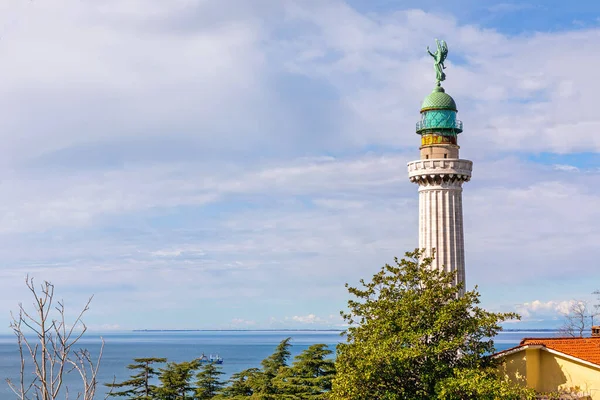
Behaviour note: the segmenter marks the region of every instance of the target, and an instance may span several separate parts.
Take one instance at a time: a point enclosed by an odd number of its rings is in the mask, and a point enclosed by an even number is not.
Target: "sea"
[[[133,332],[87,333],[78,342],[80,348],[88,349],[93,355],[98,355],[102,337],[105,342],[101,364],[98,374],[99,383],[119,382],[128,378],[131,371],[125,367],[135,358],[152,357],[161,357],[175,362],[188,361],[204,355],[219,355],[225,361],[221,364],[224,381],[232,374],[253,367],[260,367],[260,362],[274,352],[276,345],[286,338],[291,337],[291,348],[292,358],[313,344],[322,343],[328,345],[334,352],[336,344],[344,340],[339,331],[131,331]],[[20,360],[15,335],[0,335],[0,400],[15,398],[6,383],[6,378],[18,381]],[[494,340],[497,352],[516,346],[525,337],[550,337],[557,336],[557,332],[552,330],[507,330],[500,333]],[[78,382],[74,372],[67,376],[65,383],[74,388]],[[99,385],[97,392],[99,400],[109,391],[104,385]]]

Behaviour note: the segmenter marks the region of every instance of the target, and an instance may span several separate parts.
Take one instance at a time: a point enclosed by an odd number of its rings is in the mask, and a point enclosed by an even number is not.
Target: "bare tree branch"
[[[564,316],[564,324],[559,328],[559,332],[564,336],[579,337],[583,337],[586,332],[590,330],[590,324],[587,322],[589,318],[593,318],[591,311],[590,313],[588,302],[581,300],[574,300],[570,306],[568,312]]]
[[[19,400],[56,400],[64,390],[65,399],[69,398],[70,392],[69,387],[64,386],[64,376],[75,369],[79,374],[84,390],[77,392],[77,399],[94,400],[97,384],[97,376],[104,347],[104,339],[101,337],[102,345],[98,356],[95,362],[87,349],[72,350],[74,346],[88,329],[82,318],[88,310],[93,296],[90,297],[72,324],[67,324],[65,318],[66,310],[63,301],[54,301],[54,286],[45,280],[40,286],[40,291],[36,288],[33,278],[26,276],[25,283],[34,298],[32,313],[28,312],[22,303],[18,304],[18,315],[11,313],[12,322],[10,326],[17,339],[20,359],[20,379],[18,384],[7,379],[9,387]],[[31,358],[34,377],[27,383],[26,361]],[[35,344],[31,343],[33,339],[26,336],[24,331],[30,331],[36,335]],[[54,313],[58,318],[50,318]]]

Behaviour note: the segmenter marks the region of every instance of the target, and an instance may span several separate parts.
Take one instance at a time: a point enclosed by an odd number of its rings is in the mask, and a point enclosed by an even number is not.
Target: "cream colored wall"
[[[591,367],[545,351],[541,351],[541,365],[540,369],[543,373],[543,378],[541,382],[542,391],[552,391],[557,385],[559,389],[579,386],[584,393],[591,395],[592,399],[596,400],[600,400],[600,367],[596,368]]]
[[[600,366],[595,368],[543,350],[530,348],[505,356],[499,370],[506,375],[513,381],[533,388],[541,392],[552,392],[557,390],[579,386],[584,393],[590,395],[593,400],[600,400]]]
[[[434,145],[421,146],[420,151],[421,159],[442,159],[444,158],[455,159],[459,158],[459,150],[458,146],[449,144],[438,144]]]
[[[502,362],[499,367],[500,372],[508,377],[510,380],[523,386],[525,386],[527,382],[526,378],[527,374],[526,363],[526,355],[525,351],[520,351],[503,357]]]
[[[545,391],[541,387],[542,382],[545,380],[545,370],[543,368],[542,370],[543,364],[541,361],[541,352],[539,348],[528,348],[525,350],[526,372],[526,378],[527,386],[535,389],[539,391]],[[542,372],[544,375],[542,378]]]

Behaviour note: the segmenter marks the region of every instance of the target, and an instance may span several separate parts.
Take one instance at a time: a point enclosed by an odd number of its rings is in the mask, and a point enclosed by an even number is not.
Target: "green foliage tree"
[[[159,378],[161,385],[155,389],[156,398],[160,400],[180,400],[193,399],[195,390],[191,383],[194,372],[198,369],[200,364],[198,360],[178,363],[172,362],[168,363],[165,368],[161,368]]]
[[[280,369],[278,374],[274,380],[277,391],[282,398],[297,399],[325,399],[326,394],[330,391],[333,377],[335,373],[334,360],[326,358],[333,353],[325,344],[316,344],[311,346],[296,357],[292,366],[293,367]]]
[[[278,388],[275,384],[276,378],[281,371],[287,369],[287,363],[290,357],[291,338],[288,337],[279,343],[274,352],[261,362],[262,369],[252,368],[233,375],[229,381],[229,385],[223,389],[221,394],[215,397],[218,399],[230,398],[234,399],[245,398],[249,397],[253,399],[267,400],[274,399],[283,399],[283,393],[279,392]]]
[[[437,391],[437,398],[440,400],[533,400],[537,398],[535,391],[529,388],[519,386],[509,381],[507,377],[503,378],[498,378],[498,371],[492,368],[485,368],[480,370],[474,369],[456,370],[454,376],[443,380],[438,384]]]
[[[254,374],[249,381],[253,394],[253,398],[264,400],[281,398],[280,393],[278,393],[277,388],[274,384],[274,379],[282,369],[287,368],[287,363],[291,355],[290,349],[291,345],[291,337],[288,337],[280,342],[272,354],[261,362],[262,368],[260,372]]]
[[[196,376],[197,380],[196,387],[196,399],[201,400],[207,400],[212,399],[221,391],[225,384],[225,382],[220,381],[219,377],[224,374],[219,367],[218,367],[213,363],[208,363],[203,365],[202,369]]]
[[[350,327],[346,330],[347,341],[337,346],[336,371],[331,394],[332,400],[373,399],[397,400],[402,399],[420,400],[435,398],[439,382],[455,376],[455,371],[484,369],[492,364],[491,358],[484,355],[494,352],[493,338],[501,329],[500,322],[520,317],[514,313],[492,313],[478,307],[480,294],[475,289],[460,296],[461,287],[452,285],[455,274],[431,267],[433,258],[424,258],[421,249],[406,253],[403,260],[395,259],[395,265],[386,265],[368,282],[360,281],[362,288],[346,287],[355,298],[348,302],[349,311],[341,314]]]
[[[109,383],[104,385],[106,386],[115,389],[115,388],[123,390],[113,391],[108,396],[117,397],[127,397],[133,400],[148,400],[154,398],[153,394],[156,388],[156,386],[149,383],[152,378],[158,375],[158,371],[153,366],[154,363],[164,363],[168,360],[165,358],[134,358],[135,363],[127,366],[129,370],[140,371],[135,374],[130,376],[130,379],[117,383]]]
[[[290,349],[291,345],[291,337],[288,337],[279,343],[274,352],[274,353],[262,361],[261,364],[263,368],[263,373],[270,377],[274,377],[278,373],[280,368],[288,366],[286,365],[291,355]]]
[[[229,385],[222,390],[221,394],[216,396],[216,399],[240,399],[246,397],[251,397],[253,393],[253,384],[257,375],[261,373],[260,368],[250,368],[237,373],[233,374],[229,380]]]

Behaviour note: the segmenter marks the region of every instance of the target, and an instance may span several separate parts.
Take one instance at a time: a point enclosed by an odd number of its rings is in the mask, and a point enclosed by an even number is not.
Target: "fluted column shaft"
[[[454,159],[432,159],[415,161],[408,164],[410,181],[419,184],[419,248],[425,249],[426,255],[430,255],[435,248],[435,256],[432,268],[442,268],[448,271],[456,271],[457,274],[455,284],[462,281],[464,289],[465,279],[465,262],[462,199],[462,184],[470,179],[472,167],[472,162],[468,160]]]

